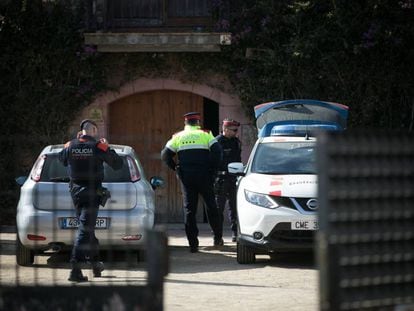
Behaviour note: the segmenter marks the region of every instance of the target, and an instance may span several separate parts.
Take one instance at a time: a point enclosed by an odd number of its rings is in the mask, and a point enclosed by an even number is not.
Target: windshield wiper
[[[54,177],[49,179],[49,181],[56,182],[69,182],[70,180],[71,179],[67,176],[63,176],[65,177]]]

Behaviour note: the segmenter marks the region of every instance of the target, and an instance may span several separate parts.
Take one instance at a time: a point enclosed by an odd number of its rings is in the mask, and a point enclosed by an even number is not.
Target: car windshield
[[[64,166],[59,160],[57,155],[48,155],[44,164],[41,175],[40,180],[44,182],[68,182],[69,180],[67,167]],[[131,178],[127,162],[126,157],[121,155],[123,162],[123,167],[119,170],[114,170],[105,163],[104,164],[104,175],[105,177],[103,182],[130,182]]]
[[[316,174],[315,155],[315,142],[273,142],[271,143],[263,143],[258,146],[255,153],[251,168],[251,172],[265,174]]]

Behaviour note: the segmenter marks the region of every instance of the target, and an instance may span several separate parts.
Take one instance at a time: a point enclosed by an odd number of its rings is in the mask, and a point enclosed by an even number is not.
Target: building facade
[[[166,182],[166,187],[157,191],[157,213],[161,222],[173,222],[182,220],[182,205],[180,188],[175,175],[160,161],[160,152],[171,135],[183,128],[183,114],[190,111],[201,111],[203,127],[210,129],[216,136],[220,132],[221,120],[228,116],[241,122],[239,137],[243,145],[242,159],[246,163],[256,136],[256,130],[242,108],[239,98],[235,96],[231,86],[227,79],[218,73],[214,73],[204,79],[205,83],[198,81],[186,81],[178,71],[176,74],[142,77],[138,76],[127,82],[119,82],[119,90],[101,93],[82,111],[78,120],[74,120],[72,129],[75,133],[80,120],[84,118],[90,118],[96,121],[103,136],[107,137],[110,143],[130,145],[135,149],[148,176],[161,176]],[[108,1],[90,0],[87,7],[89,31],[85,35],[85,44],[92,45],[101,53],[181,53],[190,52],[199,53],[199,57],[203,57],[203,53],[220,53],[222,46],[231,44],[230,33],[212,31],[217,20],[213,13],[212,1],[200,0],[188,2],[159,0],[155,1]],[[198,218],[205,218],[201,207]]]

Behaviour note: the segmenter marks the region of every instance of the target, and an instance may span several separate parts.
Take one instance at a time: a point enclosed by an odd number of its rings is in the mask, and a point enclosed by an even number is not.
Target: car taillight
[[[126,241],[130,241],[139,240],[143,237],[142,236],[141,234],[136,234],[138,235],[127,235],[122,237],[122,240]]]
[[[29,240],[38,241],[42,241],[46,240],[46,237],[38,235],[28,234],[27,233],[27,237]]]
[[[134,182],[140,180],[140,175],[137,167],[132,158],[128,156],[127,159],[128,166],[130,174],[131,181]]]
[[[42,170],[44,164],[46,159],[46,155],[43,155],[39,157],[35,163],[31,176],[31,179],[37,182],[38,181],[39,181],[41,176]]]

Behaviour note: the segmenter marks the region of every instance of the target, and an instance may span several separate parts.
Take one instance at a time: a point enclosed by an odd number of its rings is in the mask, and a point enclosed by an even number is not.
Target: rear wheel
[[[29,266],[33,264],[34,260],[34,251],[26,247],[21,243],[17,235],[16,240],[16,261],[18,265],[23,266]]]
[[[241,242],[237,242],[237,262],[240,264],[251,264],[255,262],[255,254],[252,248],[249,247],[240,243]]]

